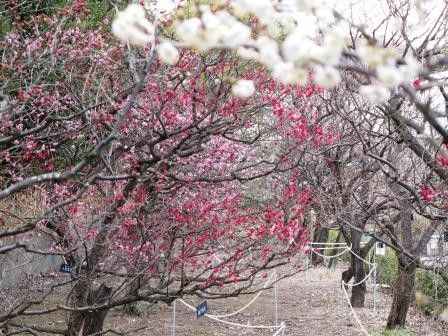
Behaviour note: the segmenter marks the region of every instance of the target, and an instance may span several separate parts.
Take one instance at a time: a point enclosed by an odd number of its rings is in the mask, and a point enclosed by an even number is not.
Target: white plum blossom
[[[357,54],[362,62],[371,67],[376,68],[383,65],[395,65],[396,61],[399,57],[399,54],[396,49],[392,48],[386,48],[388,49],[378,47],[373,45],[370,45],[364,42],[359,44],[356,49]]]
[[[291,62],[282,62],[275,64],[272,74],[273,78],[282,82],[286,84],[296,84],[303,85],[307,84],[308,80],[308,73],[305,69],[297,67]]]
[[[281,62],[281,58],[279,54],[279,49],[278,45],[276,41],[268,37],[264,36],[260,36],[256,41],[256,45],[258,49],[259,55],[259,61],[272,68],[273,65],[279,62]]]
[[[384,103],[388,99],[390,95],[389,90],[385,87],[381,85],[369,85],[365,86],[362,86],[359,91],[361,95],[368,99],[371,103],[375,104],[379,104]]]
[[[327,66],[316,66],[313,78],[314,82],[319,86],[325,88],[330,88],[334,87],[341,81],[341,77],[338,71],[338,70],[333,67]]]
[[[247,98],[251,96],[255,93],[255,86],[253,82],[254,81],[249,80],[239,79],[232,87],[232,94],[237,97],[242,98]]]
[[[235,15],[238,17],[243,17],[249,14],[253,14],[261,19],[265,19],[271,16],[274,11],[273,4],[272,0],[235,0],[231,2],[231,6]]]
[[[402,74],[397,67],[393,66],[379,66],[377,69],[377,75],[378,77],[385,86],[391,88],[396,86],[403,82],[403,76]]]
[[[119,12],[112,24],[112,32],[116,37],[124,42],[137,46],[143,46],[154,42],[155,38],[155,32],[153,24],[148,21],[145,16],[145,11],[142,6],[135,4],[130,4],[123,12]]]
[[[237,52],[240,57],[246,59],[259,59],[260,55],[258,51],[253,47],[252,47],[241,46],[237,48]]]
[[[448,308],[445,308],[439,316],[440,319],[445,322],[448,322]]]
[[[219,11],[214,13],[206,9],[200,18],[192,18],[179,23],[176,27],[176,33],[179,39],[190,47],[197,49],[200,51],[206,51],[212,48],[218,47],[235,48],[249,42],[251,35],[251,29],[246,25],[240,22],[226,11]]]
[[[312,56],[313,58],[319,47],[315,42],[307,38],[302,38],[301,34],[291,33],[285,40],[282,45],[282,51],[284,58],[288,61],[294,62],[298,64],[307,64]]]
[[[179,53],[177,49],[172,43],[168,41],[164,41],[158,45],[156,49],[160,59],[163,62],[172,65],[176,63],[178,61],[179,57]]]
[[[145,0],[144,5],[145,9],[153,15],[157,17],[157,19],[161,21],[165,21],[172,17],[176,10],[180,8],[184,5],[187,4],[187,0]]]
[[[182,46],[193,48],[201,52],[216,48],[234,49],[241,58],[254,60],[268,68],[274,78],[286,84],[305,85],[309,80],[309,72],[314,70],[314,83],[327,89],[336,86],[341,80],[341,75],[338,69],[341,64],[342,55],[348,44],[353,43],[350,39],[350,22],[340,17],[336,19],[333,11],[325,0],[220,0],[209,5],[194,5],[194,11],[198,10],[199,16],[178,21],[176,25],[176,37]],[[414,79],[420,73],[420,68],[413,57],[403,63],[399,51],[394,48],[385,48],[375,45],[372,40],[360,38],[356,44],[354,52],[362,64],[368,67],[368,71],[376,74],[375,85],[364,86],[360,90],[372,103],[384,102],[389,96],[389,89]],[[166,45],[166,62],[174,62],[175,51]],[[257,21],[255,32],[247,20],[253,18]],[[232,90],[239,94],[239,86],[237,82]],[[148,1],[164,3],[164,0],[146,0]],[[169,3],[164,5],[169,9],[173,7]],[[177,0],[165,0],[173,2]],[[162,45],[157,48],[162,49]]]
[[[400,65],[398,68],[400,71],[402,75],[403,79],[403,81],[411,81],[415,79],[419,74],[421,70],[421,64],[412,56],[408,56],[405,58],[406,64],[404,65]]]
[[[188,45],[192,47],[199,45],[203,45],[207,43],[204,39],[202,31],[202,24],[200,19],[196,17],[190,19],[182,21],[181,23],[176,26],[176,31],[178,38],[184,42]]]

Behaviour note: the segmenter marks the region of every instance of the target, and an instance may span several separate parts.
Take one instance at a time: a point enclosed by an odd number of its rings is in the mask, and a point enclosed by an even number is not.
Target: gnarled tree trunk
[[[316,228],[316,229],[313,236],[313,242],[326,243],[328,239],[329,231],[327,228],[320,226]],[[311,264],[314,266],[325,263],[324,262],[324,258],[322,256],[315,254],[317,253],[312,253],[311,258]],[[321,250],[319,252],[322,254]]]
[[[393,300],[387,323],[386,328],[391,329],[399,327],[404,327],[408,310],[413,298],[415,274],[416,268],[415,263],[403,260],[404,258],[399,258],[398,267],[398,274],[394,289]]]
[[[71,311],[68,324],[68,336],[86,336],[101,332],[103,328],[104,320],[109,310],[109,309],[96,309],[92,310]],[[112,288],[102,283],[97,289],[92,289],[86,281],[80,281],[75,285],[73,301],[73,307],[83,307],[103,304],[107,302],[112,292]]]
[[[353,277],[355,286],[350,286],[352,288],[352,294],[351,292],[350,302],[353,307],[357,307],[361,308],[364,307],[365,298],[366,292],[365,271],[364,262],[358,257],[365,258],[365,253],[361,250],[360,245],[362,235],[359,231],[352,229],[350,232],[350,238],[351,248],[353,252],[351,255],[351,264],[348,270],[344,271],[342,274],[342,280],[347,284]],[[347,290],[349,286],[346,285]]]
[[[360,308],[364,307],[365,302],[366,288],[365,276],[366,276],[364,265],[364,262],[357,257],[353,256],[354,260],[354,282],[355,286],[352,287],[352,292],[350,300],[353,307],[360,307]]]
[[[366,275],[363,261],[358,258],[352,254],[351,257],[351,265],[347,270],[343,272],[341,277],[344,283],[349,283],[353,277],[355,286],[350,286],[352,289],[351,297],[350,298],[350,302],[353,307],[357,307],[361,308],[364,307],[365,298],[366,292],[366,284],[364,280]],[[346,289],[350,288],[346,285]],[[360,282],[360,284],[356,284]]]

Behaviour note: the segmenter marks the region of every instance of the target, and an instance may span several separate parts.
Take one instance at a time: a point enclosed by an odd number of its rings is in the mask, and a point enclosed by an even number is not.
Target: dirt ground
[[[330,270],[323,268],[315,268],[281,281],[277,286],[278,320],[286,324],[284,335],[304,336],[351,335],[365,335],[361,330],[344,298],[339,283],[342,269]],[[206,317],[197,320],[194,312],[177,301],[176,308],[176,325],[175,336],[256,335],[274,335],[277,329],[259,329],[235,326],[212,320]],[[147,309],[141,317],[130,317],[124,318],[120,311],[114,311],[108,316],[107,323],[120,329],[124,328],[135,329],[141,327],[146,329],[126,333],[127,335],[154,336],[174,335],[172,330],[173,318],[173,308],[161,304]],[[275,325],[274,289],[270,289],[262,292],[260,296],[246,309],[240,313],[224,320],[246,325]],[[356,313],[364,326],[370,333],[376,330],[380,330],[384,326],[392,299],[390,295],[377,292],[377,308],[375,314],[373,310],[373,286],[369,283],[365,309],[356,309]],[[448,329],[439,322],[425,316],[412,306],[408,316],[408,329],[412,331],[414,335],[448,335]],[[208,300],[209,314],[220,315],[233,312],[245,306],[255,295],[221,300]],[[202,300],[195,298],[184,299],[195,307]]]

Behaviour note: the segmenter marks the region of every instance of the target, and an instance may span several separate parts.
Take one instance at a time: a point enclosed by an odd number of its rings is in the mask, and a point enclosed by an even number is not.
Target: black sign
[[[384,243],[382,242],[377,242],[377,248],[384,248]]]
[[[72,273],[72,266],[71,266],[68,264],[62,263],[60,267],[60,272],[65,273]]]
[[[444,242],[448,242],[448,231],[444,231],[443,238],[444,236]]]
[[[197,319],[198,319],[202,317],[208,312],[207,301],[205,301],[201,303],[196,307],[196,311]]]

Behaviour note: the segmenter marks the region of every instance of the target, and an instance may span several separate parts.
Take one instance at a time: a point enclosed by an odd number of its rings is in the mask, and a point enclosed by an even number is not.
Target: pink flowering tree
[[[2,309],[1,326],[66,335],[101,333],[106,315],[111,308],[139,301],[170,303],[184,294],[215,298],[253,291],[259,275],[264,279],[272,268],[292,262],[294,267],[285,276],[300,270],[300,261],[294,262],[294,257],[308,241],[307,228],[302,225],[302,213],[311,200],[310,189],[299,187],[299,168],[306,149],[333,144],[338,139],[320,125],[318,109],[307,101],[322,90],[312,86],[286,85],[269,78],[264,70],[250,70],[254,64],[240,61],[230,52],[216,50],[201,54],[187,50],[177,52],[161,42],[155,48],[154,33],[146,22],[133,42],[146,42],[146,47],[137,49],[116,42],[105,29],[75,28],[89,12],[85,4],[76,2],[70,7],[25,19],[16,17],[12,28],[1,41],[2,90],[0,151],[2,165],[0,200],[4,221],[0,233],[0,253],[5,256],[19,249],[31,254],[61,256],[72,269],[71,277],[57,276],[31,297],[25,295]],[[26,316],[49,316],[60,311],[67,312],[67,330],[27,323]],[[49,232],[53,245],[45,250],[33,248],[31,242],[38,232]],[[29,194],[38,210],[31,217],[23,217],[12,204],[18,201],[31,202]],[[253,193],[257,183],[265,184],[269,177],[275,181],[271,190]],[[59,287],[67,289],[67,297],[55,296],[54,291]],[[44,303],[47,307],[37,312],[32,307]],[[229,283],[234,291],[221,291]],[[47,304],[49,297],[58,303]]]

